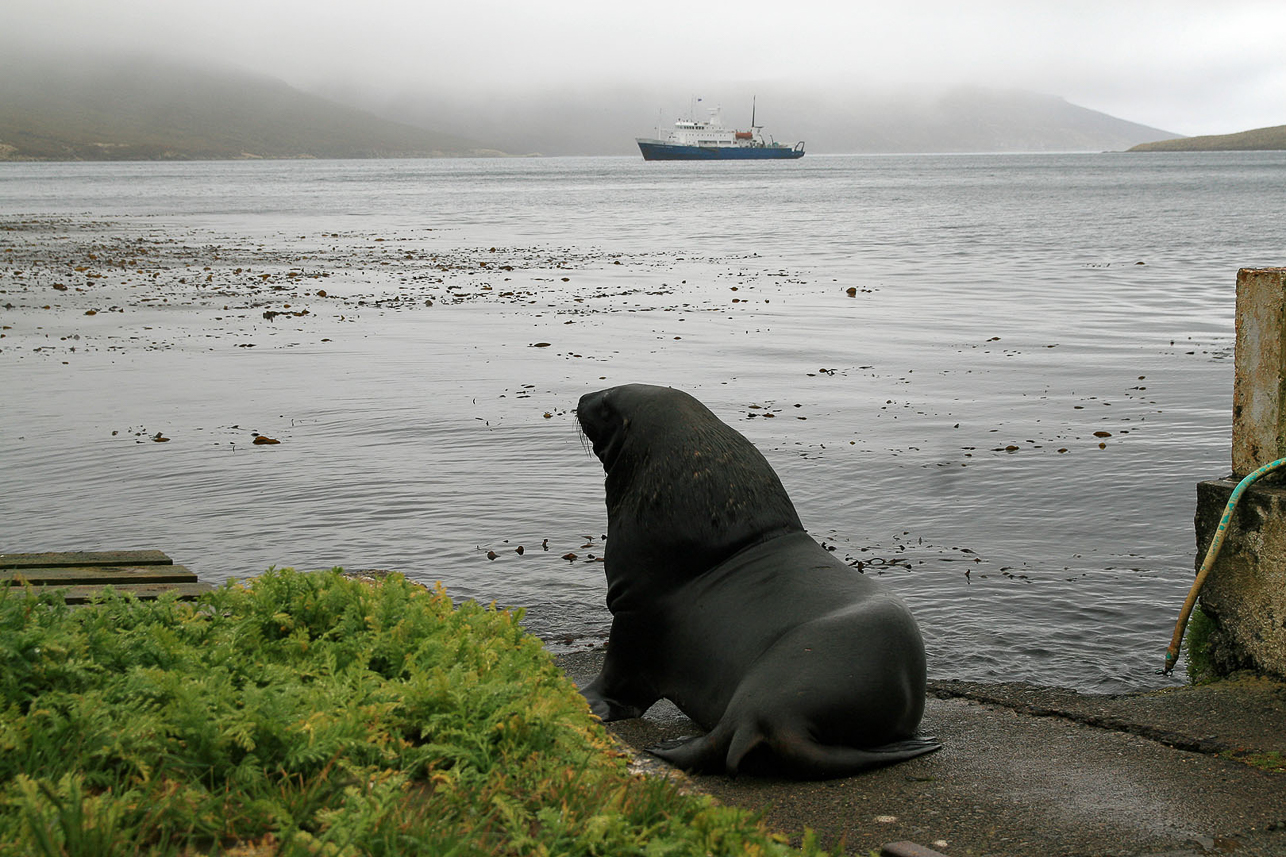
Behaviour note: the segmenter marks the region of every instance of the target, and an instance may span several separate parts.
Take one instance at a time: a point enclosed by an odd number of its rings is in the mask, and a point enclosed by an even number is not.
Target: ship
[[[798,159],[804,156],[804,142],[800,141],[792,145],[774,142],[771,138],[765,138],[762,127],[755,124],[754,104],[749,132],[724,127],[720,107],[711,108],[709,120],[680,119],[665,139],[653,138],[635,138],[645,161],[664,160],[719,160]]]

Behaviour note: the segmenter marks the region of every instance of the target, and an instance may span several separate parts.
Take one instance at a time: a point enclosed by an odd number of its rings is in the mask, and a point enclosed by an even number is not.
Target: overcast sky
[[[631,84],[674,87],[676,99],[716,89],[721,81],[780,81],[813,86],[828,93],[848,87],[881,88],[907,84],[974,85],[1035,90],[1125,119],[1188,135],[1224,133],[1286,123],[1286,3],[1281,0],[1138,0],[1051,2],[1036,0],[880,0],[546,0],[46,0],[0,0],[0,34],[72,54],[88,47],[142,49],[196,59],[211,59],[271,74],[299,86],[347,80],[392,91],[438,86],[515,92]]]

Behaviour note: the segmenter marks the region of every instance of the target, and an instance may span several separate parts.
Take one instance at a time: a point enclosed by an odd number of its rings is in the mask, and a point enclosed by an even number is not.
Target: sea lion
[[[584,395],[579,401],[576,418],[604,468],[608,521],[605,566],[612,623],[605,662],[599,676],[582,691],[594,714],[607,721],[641,716],[657,699],[668,698],[707,733],[648,749],[657,756],[688,770],[771,773],[809,779],[847,775],[870,767],[902,761],[940,748],[935,739],[915,737],[925,703],[925,652],[918,626],[904,603],[890,591],[839,560],[807,534],[779,478],[760,451],[688,393],[659,386],[627,385]]]

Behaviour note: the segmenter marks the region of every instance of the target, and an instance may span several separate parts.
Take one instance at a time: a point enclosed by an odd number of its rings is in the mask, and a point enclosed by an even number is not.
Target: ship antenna
[[[752,122],[751,124],[752,130],[755,126],[755,118],[756,100],[757,96],[752,95]]]

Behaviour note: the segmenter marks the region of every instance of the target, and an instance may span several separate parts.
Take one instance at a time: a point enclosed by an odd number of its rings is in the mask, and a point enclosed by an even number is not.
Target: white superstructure
[[[738,146],[760,146],[764,145],[760,126],[755,126],[749,131],[737,131],[724,126],[720,107],[709,108],[709,119],[705,121],[690,119],[682,119],[676,122],[666,141],[674,145],[731,147]]]

